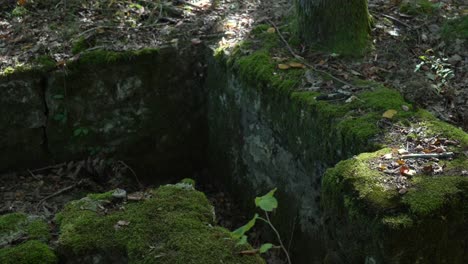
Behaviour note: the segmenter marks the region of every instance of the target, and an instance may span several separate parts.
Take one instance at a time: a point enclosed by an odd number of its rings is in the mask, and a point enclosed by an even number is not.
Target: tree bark
[[[317,45],[326,50],[346,55],[361,55],[368,49],[369,45],[370,21],[367,4],[367,0],[295,0],[298,19],[299,32],[302,38],[309,44]]]

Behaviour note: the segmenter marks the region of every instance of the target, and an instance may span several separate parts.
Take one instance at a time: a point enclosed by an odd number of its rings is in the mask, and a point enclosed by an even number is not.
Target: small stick
[[[63,166],[67,164],[65,162],[63,163],[57,164],[44,167],[32,170],[30,171],[33,172],[37,172],[45,170],[58,168]]]
[[[28,169],[29,170],[27,170],[32,177],[36,180],[40,181],[40,180],[32,171]]]
[[[83,180],[80,180],[80,181],[73,184],[69,186],[59,190],[56,192],[52,194],[47,196],[41,200],[39,202],[36,207],[36,209],[44,202],[49,199],[59,195],[65,192],[73,189],[81,184]]]
[[[260,249],[252,249],[250,250],[244,250],[240,252],[239,253],[239,254],[244,255],[254,255],[260,252]],[[281,247],[279,246],[273,246],[272,249],[281,249]]]
[[[265,213],[268,225],[270,226],[276,235],[279,243],[280,243],[280,247],[283,251],[285,254],[287,259],[287,263],[290,264],[292,263],[289,255],[288,251],[284,245],[282,241],[279,233],[277,229],[272,224],[267,211],[265,211]]]
[[[307,63],[304,58],[296,54],[295,53],[282,35],[279,29],[275,24],[275,23],[270,20],[267,21],[275,28],[275,29],[281,39],[288,49],[292,56],[299,60],[305,65],[320,73],[324,74],[338,82],[351,87],[355,87],[356,89],[356,85],[354,85],[343,80],[325,71],[320,70],[315,67],[314,66]],[[358,86],[361,87],[368,87],[366,86]]]
[[[142,184],[137,176],[137,175],[133,169],[124,162],[120,160],[118,162],[124,166],[126,168],[130,170],[130,171],[133,175],[139,186],[139,187],[143,187],[143,184]]]
[[[290,248],[292,243],[295,231],[295,229],[297,218],[298,217],[297,214],[296,214],[293,221],[293,227],[292,225],[291,235],[288,245],[287,251],[290,252]]]
[[[409,28],[411,28],[411,26],[404,22],[396,18],[389,15],[384,14],[380,14],[383,16],[396,22],[401,24],[401,25],[405,26]]]
[[[418,154],[405,154],[401,156],[402,159],[417,158],[423,158],[427,159],[432,158],[448,158],[454,156],[454,153],[452,152],[447,152],[443,153],[436,153]]]

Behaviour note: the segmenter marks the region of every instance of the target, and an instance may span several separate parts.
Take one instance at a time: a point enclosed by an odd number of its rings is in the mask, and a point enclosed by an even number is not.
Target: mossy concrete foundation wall
[[[313,99],[314,93],[283,90],[270,83],[249,78],[248,74],[255,75],[254,70],[264,66],[264,62],[251,61],[255,64],[251,72],[244,71],[241,59],[233,63],[223,58],[215,59],[210,57],[207,82],[208,91],[209,159],[213,177],[220,178],[245,204],[244,208],[253,205],[253,198],[277,186],[279,205],[273,220],[286,244],[292,239],[291,254],[295,263],[330,263],[407,263],[432,263],[431,258],[440,263],[461,263],[468,258],[463,252],[468,240],[466,233],[466,207],[462,201],[466,201],[466,178],[445,176],[438,178],[422,177],[427,184],[435,187],[431,190],[414,180],[415,185],[404,198],[395,190],[383,190],[379,182],[380,172],[371,170],[366,162],[362,167],[351,166],[346,170],[334,166],[342,160],[352,161],[351,157],[360,153],[377,151],[382,146],[372,140],[379,130],[361,136],[366,127],[374,127],[378,119],[345,118],[334,110],[342,106]],[[370,104],[375,103],[375,97],[387,98],[371,110],[370,116],[380,116],[384,110],[399,107],[405,103],[398,93],[386,88],[381,88],[359,95]],[[416,197],[426,200],[425,195],[438,197],[432,203],[440,205],[443,210],[431,210],[430,214],[422,216],[414,212],[415,205],[407,200]],[[380,205],[372,206],[374,194],[380,195],[384,204],[394,201],[391,208]],[[455,136],[464,143],[467,136],[456,128],[446,128],[457,132]],[[343,126],[352,122],[354,126]],[[406,225],[406,218],[412,225]],[[376,152],[375,157],[383,154]]]
[[[99,153],[107,153],[118,159],[122,159],[138,171],[140,175],[159,175],[183,177],[188,175],[204,160],[201,154],[205,145],[204,98],[202,83],[203,68],[198,59],[199,50],[180,52],[172,47],[138,53],[123,54],[101,51],[89,54],[72,63],[68,67],[47,72],[32,70],[13,74],[0,79],[0,89],[1,97],[0,110],[2,114],[0,118],[0,148],[2,152],[0,159],[0,171],[37,166],[79,158]]]
[[[348,140],[342,137],[339,131],[333,129],[331,121],[319,111],[315,111],[273,88],[244,82],[240,76],[212,58],[209,63],[207,83],[208,91],[209,155],[211,174],[221,178],[233,190],[242,190],[240,195],[247,206],[253,204],[253,198],[273,188],[278,187],[279,209],[273,220],[279,227],[286,244],[292,238],[292,255],[296,263],[308,263],[312,260],[321,260],[325,254],[325,247],[322,229],[322,219],[320,208],[322,176],[327,168],[331,167],[338,161],[370,147],[363,142]]]

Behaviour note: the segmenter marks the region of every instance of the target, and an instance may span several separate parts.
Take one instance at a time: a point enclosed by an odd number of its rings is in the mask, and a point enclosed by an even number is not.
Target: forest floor
[[[51,58],[58,67],[64,66],[65,62],[78,59],[82,52],[99,49],[118,51],[157,47],[164,45],[182,45],[186,43],[197,45],[219,39],[219,45],[233,45],[246,38],[251,28],[260,23],[276,23],[279,29],[284,28],[284,19],[293,11],[289,1],[257,0],[246,1],[232,0],[217,1],[213,5],[210,0],[143,1],[104,0],[100,1],[54,0],[40,1],[27,0],[17,1],[23,5],[17,5],[14,0],[0,0],[0,72],[8,71],[8,67],[15,67],[30,63],[41,63],[45,57]],[[435,1],[421,0],[418,4],[402,6],[393,3],[402,1],[369,0],[369,9],[374,21],[372,29],[373,49],[365,57],[358,60],[350,60],[339,56],[310,49],[300,44],[292,47],[295,53],[317,68],[326,71],[347,82],[353,79],[374,80],[401,91],[407,100],[427,109],[443,120],[456,125],[468,132],[468,6],[460,1],[447,0]],[[337,86],[342,90],[351,88],[334,81],[308,81],[306,75],[304,85],[299,88],[333,93]],[[287,39],[292,36],[292,32],[281,32]],[[278,54],[278,59],[292,54]]]

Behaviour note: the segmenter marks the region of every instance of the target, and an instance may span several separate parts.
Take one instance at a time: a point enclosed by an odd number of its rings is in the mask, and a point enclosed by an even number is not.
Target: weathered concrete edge
[[[76,72],[86,72],[81,78],[91,77],[89,73],[94,69],[98,72],[104,72],[113,65],[126,64],[136,66],[141,62],[147,66],[143,70],[145,75],[156,81],[155,77],[151,77],[151,72],[159,72],[158,68],[179,68],[179,72],[186,68],[180,60],[186,53],[197,52],[193,47],[177,48],[168,46],[155,49],[147,49],[124,52],[118,52],[99,50],[81,54],[79,58],[60,64],[49,63],[20,68],[15,71],[0,77],[0,86],[15,82],[20,83],[14,87],[10,85],[9,90],[16,91],[13,95],[20,93],[16,103],[23,112],[28,111],[25,118],[14,123],[7,121],[5,127],[0,126],[0,131],[16,135],[16,138],[4,137],[5,143],[0,141],[0,145],[6,146],[10,155],[5,155],[0,158],[0,171],[19,169],[19,168],[41,166],[55,162],[83,157],[81,153],[94,154],[109,150],[101,147],[103,140],[85,141],[86,137],[75,134],[76,129],[59,126],[57,120],[61,113],[58,107],[66,102],[67,88],[61,88],[69,78],[77,79]],[[190,107],[193,115],[203,115],[203,92],[189,87],[193,85],[184,80],[181,84],[185,90],[200,93],[200,95],[186,96],[186,100],[192,100],[189,107],[184,104],[184,109]],[[200,67],[191,67],[184,75],[190,74],[189,78],[203,78],[203,70],[201,65]],[[37,106],[26,105],[21,101],[25,94],[38,100]],[[37,112],[41,122],[25,122],[32,114]],[[192,130],[203,130],[204,122],[189,124]],[[160,76],[166,79],[163,83],[171,83],[174,87],[174,76]],[[199,64],[195,56],[186,56],[193,62]],[[167,61],[160,65],[153,65],[162,60],[161,57],[165,57]],[[68,138],[68,141],[61,142],[57,141],[57,137]],[[188,156],[188,151],[181,151],[179,157]],[[156,58],[154,63],[144,63],[149,58]],[[2,111],[11,111],[11,107],[6,105]],[[154,91],[157,87],[145,87],[146,90]],[[25,80],[32,89],[25,89]],[[184,173],[189,173],[190,164],[186,164],[187,169]],[[117,80],[116,87],[108,87],[112,89],[118,89],[119,84]],[[17,114],[11,114],[14,120],[18,119]],[[198,138],[195,142],[202,142],[204,139]],[[61,148],[67,149],[67,151],[57,151]],[[85,128],[88,135],[91,129]],[[75,83],[81,80],[69,80]],[[7,90],[0,90],[3,94]],[[163,96],[167,94],[164,89]],[[182,128],[176,128],[179,132]],[[118,140],[125,140],[123,137]],[[121,100],[129,100],[125,98]]]
[[[269,80],[268,75],[274,71],[275,67],[268,59],[268,54],[259,54],[258,50],[248,55],[236,54],[233,56],[226,56],[222,53],[218,53],[218,62],[227,69],[227,73],[231,71],[240,78],[251,88],[261,90],[260,95],[266,98],[281,96],[286,100],[290,100],[291,107],[300,106],[311,111],[328,111],[327,106],[321,109],[316,106],[321,104],[312,98],[317,95],[313,93],[297,93],[287,89],[282,89],[282,82],[278,83],[275,79]],[[468,145],[468,135],[459,129],[435,119],[433,116],[422,110],[411,111],[411,114],[427,122],[427,124],[433,131],[460,141],[462,146],[459,150],[461,154],[454,165],[462,168],[466,168],[467,160],[463,153],[466,149]],[[339,129],[340,125],[336,126],[343,137],[351,139],[350,142],[357,138],[365,141],[371,139],[376,133],[367,134],[363,139],[357,132],[358,130]],[[462,176],[455,175],[450,177],[442,178],[440,184],[445,185],[445,178],[449,182],[455,181],[461,183],[456,185],[456,193],[466,197],[467,189],[462,187],[465,180]],[[459,197],[452,197],[454,190],[444,190],[438,194],[444,201],[443,205],[458,204]],[[382,112],[389,109],[387,104],[383,103],[380,107],[373,106],[372,112],[374,113],[374,121],[381,117]],[[350,195],[360,197],[362,203],[372,203],[372,200],[366,202],[366,196],[363,197],[356,188],[351,187],[348,191]],[[354,154],[358,154],[364,151],[369,151],[368,147],[365,144],[353,150]],[[455,226],[459,228],[466,224],[466,220],[462,219],[462,223],[456,220]],[[405,208],[410,204],[409,199],[405,199],[400,205]],[[378,215],[382,208],[377,208],[373,207],[377,210],[373,213],[371,208],[370,214]],[[401,107],[401,104],[408,104],[401,99],[394,107]],[[418,182],[410,193],[418,193]],[[334,192],[335,198],[340,198],[343,203],[342,194]],[[259,65],[254,65],[244,64],[250,59]],[[326,178],[332,173],[326,172],[323,186],[327,185]],[[436,207],[431,213],[437,214],[440,208]],[[377,150],[384,146],[374,145],[374,150]],[[372,240],[367,243],[375,245],[378,241]],[[466,237],[462,237],[460,241],[466,244]],[[345,215],[355,213],[344,210]],[[342,158],[335,157],[335,161],[341,160]],[[386,216],[379,216],[381,221]],[[454,208],[454,210],[464,210],[461,208]],[[387,223],[393,219],[386,219]],[[413,239],[419,239],[416,235]],[[338,182],[335,184],[339,185],[342,183]],[[341,150],[346,152],[346,148]],[[369,256],[374,253],[369,252]],[[437,252],[441,252],[439,248]],[[362,255],[358,257],[366,257]],[[419,214],[419,221],[421,217]]]

